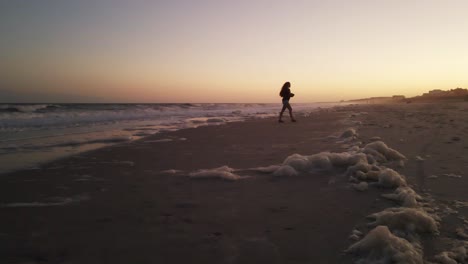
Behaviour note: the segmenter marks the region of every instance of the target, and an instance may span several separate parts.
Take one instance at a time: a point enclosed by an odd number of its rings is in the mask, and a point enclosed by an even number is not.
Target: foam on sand
[[[361,156],[358,154],[342,153],[338,153],[323,152],[309,156],[305,156],[298,154],[294,154],[286,158],[282,166],[279,167],[274,173],[275,176],[282,176],[281,171],[288,171],[288,174],[293,174],[306,173],[316,171],[329,171],[335,168],[341,168],[349,166],[359,162],[361,158],[365,158],[365,156]],[[290,172],[292,168],[296,172],[294,173]]]
[[[352,168],[353,170],[349,169],[348,168],[348,173],[354,176],[350,176],[350,181],[372,181],[376,182],[379,181],[380,168],[375,168],[375,170],[372,166],[369,171],[369,166],[363,166],[359,167],[361,168],[357,167]],[[367,172],[363,171],[367,170]],[[354,169],[359,169],[357,170]]]
[[[358,135],[357,131],[353,128],[350,128],[348,129],[341,134],[340,138],[344,139],[351,138],[357,138],[358,136]]]
[[[280,177],[286,177],[297,176],[298,174],[298,173],[293,167],[288,165],[285,165],[278,168],[278,169],[274,171],[273,176]]]
[[[368,188],[368,183],[366,182],[361,182],[358,184],[353,184],[352,187],[356,190],[362,192],[367,190]]]
[[[456,230],[456,234],[459,238],[464,239],[468,239],[468,234],[466,233],[464,228],[459,228],[457,229]]]
[[[423,199],[408,184],[405,177],[395,170],[387,167],[389,165],[396,165],[402,168],[407,159],[404,155],[388,146],[378,137],[373,137],[370,143],[361,148],[360,144],[354,143],[354,147],[343,153],[321,153],[309,156],[307,160],[297,154],[287,158],[284,163],[300,172],[309,171],[313,168],[318,168],[330,170],[344,169],[353,189],[364,192],[370,186],[376,186],[391,189],[396,188],[393,193],[383,194],[383,197],[398,202],[403,207],[388,208],[380,212],[367,216],[374,221],[367,225],[375,228],[369,232],[361,240],[362,234],[353,233],[349,238],[357,242],[350,246],[346,252],[359,255],[358,263],[424,263],[422,248],[418,239],[420,234],[426,233],[435,235],[439,234],[439,217],[428,213],[422,206],[427,206],[422,203]],[[349,138],[349,142],[357,140],[357,131],[348,130],[343,133],[341,138]]]
[[[278,165],[269,165],[271,166],[261,167],[252,168],[249,170],[263,173],[272,173],[279,169],[282,166]]]
[[[412,188],[406,186],[402,186],[397,188],[394,193],[388,194],[382,194],[382,197],[398,202],[400,204],[405,207],[415,207],[419,206],[418,201],[422,200],[422,197],[415,192]]]
[[[443,174],[442,176],[448,177],[451,178],[462,178],[462,176],[457,174],[451,173],[447,173],[449,174]]]
[[[316,172],[323,172],[319,175],[333,175],[340,174],[349,180],[351,188],[357,191],[363,192],[374,186],[394,190],[390,193],[382,194],[384,198],[392,200],[398,203],[399,207],[392,207],[368,216],[368,218],[374,220],[367,225],[373,229],[366,234],[358,230],[351,235],[350,239],[357,242],[350,246],[346,252],[359,255],[358,263],[424,263],[423,252],[419,239],[421,234],[439,235],[439,230],[441,213],[431,209],[431,201],[425,200],[408,185],[406,177],[388,166],[395,165],[403,166],[407,159],[404,155],[388,146],[376,137],[374,141],[362,147],[355,129],[349,129],[343,133],[340,140],[346,140],[353,147],[343,152],[322,152],[311,155],[302,155],[297,153],[286,157],[282,164],[248,169],[243,171],[266,173],[274,177],[317,176]],[[188,175],[192,178],[219,178],[233,181],[245,178],[233,172],[240,171],[226,166],[208,170],[199,170]],[[456,253],[443,253],[440,258],[448,259]]]
[[[384,263],[407,264],[423,264],[422,250],[417,244],[413,244],[406,240],[392,234],[387,226],[378,226],[372,230],[361,240],[349,247],[346,251],[348,253],[356,254],[360,256],[366,256],[358,261],[358,263]]]
[[[468,207],[468,203],[467,201],[463,201],[455,200],[453,202],[453,206],[456,208],[463,208]]]
[[[431,216],[422,209],[401,207],[399,208],[388,208],[383,211],[367,216],[371,218],[376,220],[368,225],[372,226],[384,225],[393,231],[402,231],[408,233],[427,233],[438,234],[438,223],[435,218]]]
[[[297,171],[303,172],[307,172],[313,169],[313,165],[311,161],[308,156],[303,156],[299,154],[294,154],[290,156],[286,158],[286,159],[283,163],[284,166],[288,166],[295,169]]]
[[[387,168],[380,172],[378,176],[378,184],[383,187],[390,188],[392,188],[402,186],[406,186],[406,181],[404,177],[400,174],[394,170],[389,168]]]
[[[297,172],[293,173],[290,168],[285,168],[279,167],[274,173],[275,176],[281,176],[296,175],[300,173],[306,173],[316,171],[346,170],[346,174],[351,177],[357,176],[357,180],[367,180],[378,181],[381,186],[390,188],[407,185],[404,177],[393,170],[383,168],[378,164],[393,161],[403,161],[407,158],[396,150],[389,148],[384,142],[378,141],[370,143],[363,148],[356,147],[349,151],[340,153],[324,152],[307,156],[301,155],[297,153],[287,157],[284,161],[282,166],[289,166]],[[287,172],[286,174],[281,172]]]
[[[77,203],[83,201],[89,200],[91,198],[87,195],[78,195],[80,196],[70,197],[53,197],[48,199],[48,201],[42,202],[27,202],[9,203],[1,205],[0,207],[12,207],[10,208],[17,207],[44,207],[61,206],[70,205],[68,204]]]
[[[443,252],[436,256],[435,255],[435,259],[438,263],[443,264],[451,264],[466,263],[466,260],[468,256],[467,252],[468,244],[467,242],[464,242],[464,245],[457,247],[451,251],[447,251]]]
[[[272,175],[277,176],[294,176],[318,171],[341,172],[352,182],[351,187],[358,191],[365,191],[372,185],[391,189],[398,188],[392,193],[383,195],[383,197],[396,201],[404,207],[390,208],[383,211],[370,215],[373,220],[368,226],[377,227],[372,230],[361,240],[362,233],[353,233],[349,238],[355,241],[360,240],[349,248],[346,252],[359,254],[361,257],[358,263],[423,263],[423,254],[417,238],[420,233],[439,234],[439,228],[438,217],[430,215],[420,207],[421,196],[408,186],[406,178],[395,170],[384,166],[395,164],[404,167],[405,156],[396,150],[389,147],[379,138],[375,138],[374,141],[361,148],[357,143],[354,147],[345,152],[339,153],[323,152],[307,156],[294,154],[286,158],[283,163]],[[340,136],[350,142],[355,141],[358,135],[354,129],[349,129]]]
[[[202,169],[195,172],[189,173],[189,177],[194,179],[213,178],[220,178],[225,180],[234,181],[244,178],[246,176],[242,176],[232,173],[236,170],[227,166],[218,167],[218,168],[210,169]]]
[[[376,141],[366,145],[362,151],[362,152],[372,156],[375,160],[381,163],[382,163],[390,161],[395,161],[406,160],[406,157],[397,151],[389,147],[382,141]]]
[[[362,232],[357,229],[354,229],[349,237],[350,240],[354,240],[355,241],[360,240],[363,234]]]

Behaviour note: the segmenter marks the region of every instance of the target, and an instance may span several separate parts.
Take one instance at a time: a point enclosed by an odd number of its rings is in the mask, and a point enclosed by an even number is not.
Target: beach
[[[464,261],[466,256],[456,250],[466,245],[464,234],[468,215],[468,179],[465,173],[468,159],[464,154],[468,147],[464,137],[468,132],[468,105],[464,103],[438,103],[350,105],[312,111],[297,116],[298,123],[278,123],[276,118],[249,119],[245,121],[162,132],[133,141],[82,153],[45,164],[39,167],[0,175],[0,263],[352,263],[379,260],[383,263],[424,263],[419,261],[441,262],[443,252],[453,260]],[[330,161],[327,167],[301,169],[303,156],[324,153],[337,153],[350,159],[368,157],[368,172],[382,173],[390,168],[402,177],[388,184],[379,179],[359,178],[359,169],[350,172],[350,166]],[[409,225],[397,226],[394,220],[377,219],[378,226],[387,226],[395,235],[361,245],[373,228],[367,216],[390,208],[416,210],[435,226],[418,229],[411,216],[404,219]],[[414,202],[409,206],[397,198],[387,199],[381,194],[391,194],[400,187],[409,188],[417,193],[412,195]],[[391,150],[401,155],[394,158],[381,153],[366,152],[366,146],[375,142],[385,143],[385,151]],[[386,249],[394,240],[401,252]],[[314,165],[312,157],[303,164]],[[294,154],[301,154],[290,159],[290,163],[284,160]]]

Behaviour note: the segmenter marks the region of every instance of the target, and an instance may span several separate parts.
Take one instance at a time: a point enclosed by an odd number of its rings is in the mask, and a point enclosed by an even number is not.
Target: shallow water
[[[276,116],[281,107],[281,104],[0,104],[0,173],[36,166],[44,162],[113,144],[127,142],[161,132],[208,125],[218,125],[230,122],[242,121],[251,118],[263,118]],[[310,104],[293,104],[295,112],[308,112],[320,107],[330,107],[335,104],[323,104],[314,103]]]

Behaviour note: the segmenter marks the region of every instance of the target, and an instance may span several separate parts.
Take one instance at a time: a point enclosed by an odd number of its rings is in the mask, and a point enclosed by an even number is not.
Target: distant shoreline
[[[349,100],[343,100],[340,102],[357,103],[400,103],[423,102],[457,102],[468,101],[468,89],[461,88],[458,88],[445,91],[440,89],[432,90],[422,95],[411,97],[406,98],[405,96],[401,95],[374,97],[365,98]]]

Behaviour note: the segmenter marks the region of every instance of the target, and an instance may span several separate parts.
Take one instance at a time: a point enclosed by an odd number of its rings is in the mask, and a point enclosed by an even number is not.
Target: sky
[[[346,100],[368,97],[397,95],[414,96],[435,89],[468,88],[468,1],[464,0],[292,0],[288,1],[270,0],[127,0],[40,0],[0,0],[0,101],[33,102],[37,101],[154,103],[181,102],[254,102],[267,103],[280,102],[279,91],[284,82],[291,81],[291,91],[297,95],[291,102],[312,102]]]

